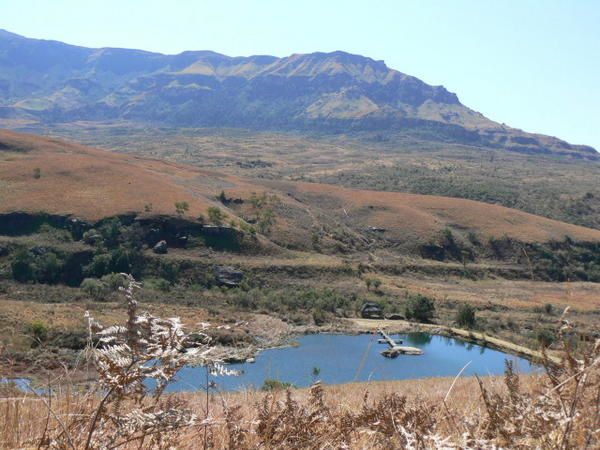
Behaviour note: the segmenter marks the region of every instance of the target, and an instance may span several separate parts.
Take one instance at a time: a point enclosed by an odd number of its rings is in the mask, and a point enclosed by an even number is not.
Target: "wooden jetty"
[[[379,329],[378,331],[384,339],[379,339],[378,342],[383,343],[387,343],[389,346],[389,348],[381,352],[382,355],[389,358],[394,358],[401,354],[414,355],[421,355],[424,353],[421,349],[414,347],[402,346],[402,341],[398,342],[393,340],[383,329]]]

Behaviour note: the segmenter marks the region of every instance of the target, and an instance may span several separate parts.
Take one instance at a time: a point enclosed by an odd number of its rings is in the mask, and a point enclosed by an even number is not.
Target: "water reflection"
[[[433,336],[427,333],[418,332],[414,333],[410,333],[399,338],[400,340],[404,340],[407,346],[411,346],[420,347],[428,345],[431,341]]]

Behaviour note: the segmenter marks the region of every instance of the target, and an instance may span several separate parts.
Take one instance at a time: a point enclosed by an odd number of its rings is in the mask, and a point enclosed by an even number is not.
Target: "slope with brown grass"
[[[174,202],[187,201],[190,207],[188,214],[193,217],[206,212],[209,206],[219,206],[231,216],[245,212],[230,209],[216,201],[216,196],[222,189],[229,196],[248,200],[252,192],[270,192],[278,196],[282,204],[276,210],[278,220],[273,232],[274,238],[296,240],[299,246],[308,245],[312,233],[329,220],[331,227],[342,226],[362,235],[369,226],[385,229],[385,237],[393,241],[415,242],[427,240],[447,227],[458,230],[469,230],[487,237],[508,237],[527,242],[543,242],[562,239],[567,236],[580,241],[600,241],[600,231],[563,223],[499,206],[455,198],[349,189],[325,184],[254,180],[174,163],[107,152],[57,140],[3,131],[0,135],[0,193],[1,197],[0,212],[22,211],[70,215],[87,220],[94,220],[125,213],[142,213],[150,206],[153,213],[175,214]]]

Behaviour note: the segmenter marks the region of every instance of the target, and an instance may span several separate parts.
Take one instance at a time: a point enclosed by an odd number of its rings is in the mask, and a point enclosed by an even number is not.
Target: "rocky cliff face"
[[[283,58],[268,56],[231,57],[208,51],[186,52],[176,55],[166,55],[136,50],[106,48],[94,49],[73,46],[58,42],[30,39],[0,30],[0,118],[27,118],[44,122],[65,122],[79,120],[131,120],[177,126],[220,127],[238,127],[275,130],[301,130],[331,132],[367,131],[416,132],[431,139],[505,148],[518,151],[568,154],[573,156],[595,158],[598,154],[591,148],[571,145],[558,139],[528,134],[502,126],[461,104],[457,96],[441,86],[431,86],[416,78],[388,68],[384,62],[342,52],[298,54]]]

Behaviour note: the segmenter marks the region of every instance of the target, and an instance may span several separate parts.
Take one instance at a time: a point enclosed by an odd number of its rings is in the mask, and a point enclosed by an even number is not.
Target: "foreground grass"
[[[565,411],[565,423],[559,424],[560,404],[549,399],[549,379],[545,376],[516,376],[509,371],[505,377],[470,378],[439,378],[390,382],[360,383],[324,387],[318,384],[309,389],[267,392],[251,391],[236,393],[191,393],[166,396],[166,404],[176,408],[185,404],[191,414],[199,418],[197,422],[158,431],[150,426],[129,443],[125,435],[110,447],[101,447],[92,442],[89,447],[84,446],[88,427],[72,427],[77,418],[85,418],[86,425],[97,409],[102,396],[66,390],[47,396],[24,395],[0,399],[0,447],[5,448],[179,448],[183,449],[210,448],[224,449],[295,448],[325,449],[330,448],[375,449],[404,448],[565,448],[597,448],[599,423],[597,371],[578,375],[589,377],[574,391],[565,384],[559,390]],[[135,424],[131,401],[119,406],[134,430]],[[144,405],[150,410],[152,401],[147,399]]]

